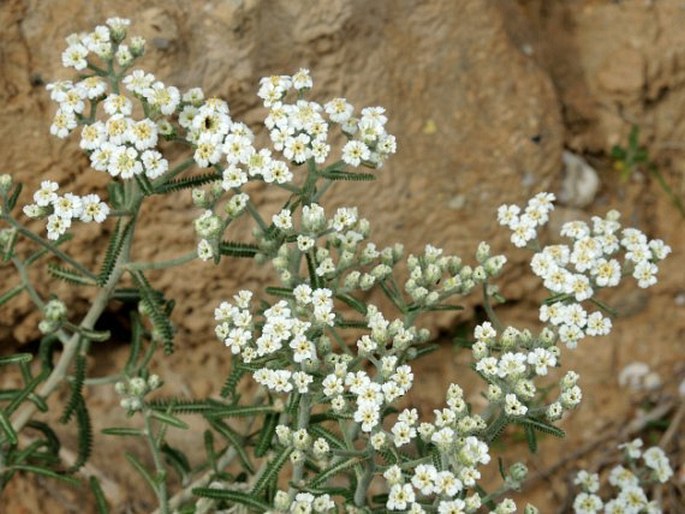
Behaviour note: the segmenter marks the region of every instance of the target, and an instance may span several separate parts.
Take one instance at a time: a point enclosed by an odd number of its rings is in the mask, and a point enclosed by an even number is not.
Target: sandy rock
[[[506,234],[495,227],[494,211],[501,202],[522,202],[529,194],[549,187],[559,168],[563,132],[555,93],[548,77],[511,39],[504,26],[502,11],[491,4],[464,0],[433,0],[419,4],[409,0],[303,2],[250,0],[195,2],[131,1],[118,2],[59,0],[48,2],[9,0],[0,5],[1,86],[0,135],[4,143],[0,151],[6,167],[28,186],[21,202],[27,202],[40,180],[51,179],[76,192],[104,191],[105,175],[90,170],[75,138],[60,140],[48,136],[53,110],[43,83],[71,76],[59,64],[65,36],[74,31],[88,30],[112,15],[132,17],[131,33],[147,37],[149,52],[142,65],[162,80],[183,89],[200,85],[208,95],[227,98],[234,118],[248,121],[255,129],[264,115],[255,93],[261,75],[296,72],[299,67],[310,67],[315,81],[314,98],[321,101],[343,94],[358,107],[383,104],[390,116],[389,130],[398,136],[399,153],[380,170],[375,184],[342,184],[333,191],[332,205],[346,204],[352,197],[375,228],[372,236],[380,246],[403,240],[409,252],[419,252],[428,241],[470,259],[480,239],[494,239],[494,249],[504,249]],[[219,300],[233,294],[237,288],[263,285],[271,273],[248,262],[225,261],[218,267],[195,262],[171,274],[150,273],[152,285],[179,299],[174,317],[184,341],[199,344],[211,336],[212,309]],[[164,259],[179,255],[196,244],[191,222],[197,214],[187,194],[152,200],[145,209],[137,240],[143,243],[133,257],[143,260]],[[0,312],[0,327],[12,327],[13,338],[22,343],[36,336],[34,320],[21,322],[30,310],[28,297],[21,297]],[[97,266],[95,247],[103,240],[79,234],[66,248],[89,266]],[[277,191],[259,193],[261,205],[274,212],[285,198]],[[251,227],[244,223],[232,237],[238,240],[248,238]],[[39,276],[39,290],[46,295],[54,281]],[[11,270],[0,268],[0,282],[10,284]],[[63,293],[66,300],[90,294],[68,290]]]
[[[539,0],[527,4],[526,8],[539,45],[536,55],[543,67],[549,70],[564,106],[565,121],[569,131],[569,145],[576,151],[608,151],[614,144],[626,142],[632,125],[637,124],[654,152],[669,146],[674,141],[682,141],[685,134],[685,124],[682,114],[685,110],[685,34],[682,29],[685,19],[685,10],[679,0],[604,2],[585,0],[574,2],[546,2]]]

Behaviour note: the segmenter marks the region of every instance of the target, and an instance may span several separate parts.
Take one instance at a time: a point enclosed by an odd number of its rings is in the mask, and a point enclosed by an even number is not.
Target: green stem
[[[166,480],[166,470],[163,465],[157,441],[153,434],[150,411],[147,407],[143,412],[145,423],[145,436],[151,452],[156,471],[156,480],[157,484],[156,491],[160,506],[160,514],[169,514],[168,501],[168,494]]]
[[[85,316],[79,326],[84,329],[91,330],[104,311],[108,304],[111,296],[124,272],[124,264],[129,261],[131,243],[135,231],[131,229],[120,254],[115,263],[114,269],[107,283],[98,293]],[[64,380],[79,348],[80,334],[76,333],[68,338],[59,337],[63,344],[63,350],[55,366],[37,393],[41,398],[48,398]],[[28,403],[18,411],[12,422],[12,426],[15,432],[20,432],[32,418],[37,408],[34,403]],[[137,191],[137,199],[134,212],[138,211],[142,197]],[[135,223],[136,215],[131,222]]]
[[[365,460],[364,470],[361,477],[357,480],[357,484],[354,495],[354,502],[357,507],[363,507],[366,503],[366,499],[370,483],[373,477],[375,470],[375,464],[372,457],[370,457]]]
[[[309,424],[311,404],[310,403],[310,398],[307,394],[301,396],[298,408],[297,429],[307,429]],[[292,484],[289,491],[294,494],[295,487],[299,487],[303,477],[305,463],[306,459],[303,459],[293,465]]]
[[[503,325],[496,314],[492,306],[490,301],[490,297],[487,290],[487,282],[484,282],[482,287],[484,302],[484,308],[491,322],[495,325],[495,329],[500,332],[504,329]]]
[[[84,275],[94,280],[96,279],[94,274],[84,266],[46,240],[35,234],[29,230],[20,223],[13,219],[8,217],[7,219],[18,231],[21,235],[33,241],[46,249],[65,262],[69,264]]]
[[[166,183],[184,171],[192,166],[195,162],[193,158],[190,158],[180,163],[161,177],[157,179],[152,182],[153,188],[157,188],[161,185]]]
[[[328,189],[333,185],[334,181],[327,179],[325,180],[324,180],[323,184],[320,189],[317,190],[312,199],[313,202],[318,202],[319,200]]]
[[[191,261],[197,258],[197,251],[194,250],[190,252],[178,257],[166,260],[153,262],[133,262],[125,265],[125,269],[129,271],[140,270],[160,269],[164,269],[181,265]]]
[[[32,285],[30,280],[26,269],[23,262],[15,256],[11,259],[20,276],[23,285],[30,297],[33,302],[39,309],[43,310],[45,305],[43,301],[40,297],[37,292]]]
[[[268,230],[268,226],[263,219],[257,210],[254,204],[250,199],[247,203],[246,208],[248,212],[257,223],[263,232]]]

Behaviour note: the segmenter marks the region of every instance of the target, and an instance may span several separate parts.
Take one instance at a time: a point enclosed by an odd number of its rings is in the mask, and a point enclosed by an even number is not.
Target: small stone
[[[596,171],[580,156],[568,151],[564,151],[562,155],[562,160],[564,164],[564,178],[562,184],[562,190],[559,196],[559,201],[566,205],[578,208],[586,207],[592,203],[599,188],[600,182]]]

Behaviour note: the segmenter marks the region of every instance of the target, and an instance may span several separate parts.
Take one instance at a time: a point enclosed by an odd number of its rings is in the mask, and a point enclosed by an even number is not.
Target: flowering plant
[[[255,512],[436,512],[441,514],[486,511],[504,514],[517,510],[507,492],[520,488],[527,473],[523,462],[501,470],[503,484],[488,493],[479,470],[493,459],[493,443],[510,424],[520,427],[534,451],[538,433],[564,436],[556,421],[582,401],[578,374],[570,370],[554,379],[561,362],[560,344],[573,349],[583,337],[609,334],[612,323],[596,293],[631,274],[643,289],[656,283],[657,264],[671,249],[633,228],[621,229],[618,213],[563,225],[561,234],[569,243],[541,247],[537,237],[553,209],[554,194],[539,193],[524,206],[501,206],[497,220],[512,231],[512,244],[533,250],[532,268],[550,294],[540,309],[541,331],[504,326],[496,316],[492,302],[501,298],[494,281],[506,263],[505,255],[493,255],[487,242],[479,243],[472,265],[429,244],[421,254],[404,256],[402,244],[379,248],[370,240],[371,226],[354,205],[326,213],[323,196],[336,182],[374,180],[375,174],[357,168],[379,169],[396,149],[396,139],[386,131],[387,118],[382,107],[355,108],[343,97],[320,104],[306,98],[314,84],[307,70],[262,79],[258,93],[267,112],[264,122],[271,149],[262,148],[250,127],[231,118],[228,104],[195,88],[183,93],[133,65],[145,49],[140,37],[127,38],[129,21],[116,18],[90,33],[69,36],[62,64],[81,73],[77,81],[55,81],[47,87],[58,106],[50,133],[63,139],[80,128],[80,143],[94,169],[111,175],[106,202],[97,194],[61,193],[57,182],[45,180],[22,211],[26,217],[46,220],[46,238],[32,232],[13,214],[22,188],[7,175],[0,177],[3,228],[0,239],[4,260],[13,263],[21,281],[0,297],[0,304],[25,291],[43,315],[38,328],[44,334],[38,355],[22,353],[0,358],[0,365],[19,365],[25,385],[2,393],[0,475],[4,484],[17,472],[28,471],[71,482],[89,457],[93,436],[84,388],[112,381],[132,424],[106,428],[99,437],[140,437],[148,444],[153,469],[130,453],[125,457],[155,492],[161,512],[204,512],[236,506]],[[172,268],[194,259],[217,263],[225,257],[251,258],[272,265],[281,281],[260,294],[243,289],[215,308],[216,335],[233,357],[220,394],[207,399],[159,397],[164,382],[150,368],[158,348],[174,352],[173,303],[147,279],[147,270]],[[474,371],[483,379],[487,408],[471,406],[458,383],[447,386],[445,405],[430,416],[405,401],[415,379],[411,362],[436,348],[419,320],[434,312],[460,309],[454,299],[475,292],[482,294],[489,321],[477,325],[468,347]],[[194,222],[198,246],[179,258],[155,262],[134,262],[131,250],[142,204],[150,197],[189,189],[200,212]],[[85,363],[93,341],[106,341],[111,335],[93,327],[113,299],[135,303],[129,361],[117,376],[89,380]],[[98,291],[82,320],[56,297],[45,299],[32,283],[26,270],[47,254],[63,262],[47,264],[51,275]],[[62,249],[74,221],[115,224],[100,269],[94,273]],[[71,394],[59,421],[75,419],[79,435],[78,459],[67,468],[60,459],[56,433],[37,414],[48,409],[46,398],[67,383]],[[188,430],[185,415],[199,415],[205,422],[205,461],[195,466],[166,440],[169,430]],[[249,193],[256,182],[282,190],[286,200],[278,211],[265,216]],[[224,235],[239,217],[249,217],[255,225],[253,242],[232,242]],[[389,314],[367,300],[371,289],[387,297],[395,312]],[[179,146],[192,156],[172,167],[166,155]],[[250,399],[239,394],[242,381],[252,381],[261,387]],[[102,513],[108,509],[97,479],[90,479]],[[173,494],[170,470],[179,472],[181,486]],[[29,428],[40,434],[29,444],[20,435]],[[55,362],[55,346],[63,347]]]

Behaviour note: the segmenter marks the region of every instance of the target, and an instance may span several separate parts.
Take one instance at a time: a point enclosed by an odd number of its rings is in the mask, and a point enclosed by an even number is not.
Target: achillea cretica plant
[[[79,72],[77,79],[54,82],[47,87],[58,108],[50,132],[61,139],[76,133],[93,169],[112,176],[107,190],[76,196],[48,177],[20,210],[21,188],[8,174],[0,178],[3,225],[0,241],[3,259],[15,266],[19,282],[1,295],[0,304],[26,293],[44,316],[38,327],[44,335],[37,355],[21,353],[0,358],[0,364],[20,367],[23,384],[1,392],[0,477],[4,486],[17,472],[34,472],[71,483],[89,457],[93,440],[140,437],[150,449],[149,463],[128,454],[124,456],[155,492],[161,512],[310,512],[513,513],[517,507],[506,494],[521,487],[527,472],[523,462],[501,468],[502,486],[488,493],[481,481],[481,468],[497,459],[492,444],[510,424],[520,427],[534,451],[538,432],[564,436],[555,423],[582,400],[578,373],[562,369],[560,344],[574,349],[582,339],[611,332],[610,312],[595,295],[631,275],[643,289],[656,283],[657,263],[668,255],[669,247],[633,228],[621,228],[618,212],[564,225],[561,234],[568,243],[542,246],[537,237],[553,209],[554,194],[538,193],[524,206],[501,206],[496,219],[511,230],[513,245],[532,249],[531,268],[551,294],[540,308],[540,331],[503,326],[494,312],[493,299],[501,298],[494,282],[508,260],[480,242],[473,259],[464,260],[428,244],[420,255],[405,255],[401,243],[380,249],[371,239],[371,225],[354,205],[327,211],[324,194],[337,182],[371,180],[396,148],[383,107],[357,109],[343,97],[319,103],[310,99],[313,82],[308,71],[262,79],[257,93],[265,106],[265,129],[271,148],[262,147],[250,126],[232,119],[228,104],[195,88],[182,92],[134,66],[146,47],[142,37],[128,38],[128,20],[116,18],[88,33],[68,36],[62,64]],[[173,303],[145,276],[149,269],[170,269],[198,258],[212,264],[234,256],[273,266],[281,282],[260,291],[229,291],[214,311],[217,338],[233,357],[219,394],[208,398],[165,398],[162,378],[149,370],[159,350],[174,352]],[[445,406],[429,414],[407,404],[407,395],[417,381],[412,362],[436,348],[422,323],[432,312],[458,309],[457,298],[480,293],[490,320],[477,326],[468,345],[473,369],[483,381],[487,408],[471,406],[459,384],[445,384]],[[189,191],[198,210],[194,225],[198,246],[168,261],[141,262],[130,259],[140,208],[149,197]],[[86,358],[92,345],[111,336],[92,328],[113,300],[134,303],[129,361],[112,377],[87,377]],[[59,298],[43,296],[31,281],[26,270],[46,261],[51,276],[98,290],[85,316],[70,310]],[[80,223],[106,223],[113,229],[99,270],[89,269],[68,253],[66,242]],[[113,386],[131,423],[92,434],[85,388]],[[79,433],[78,460],[68,467],[60,460],[57,436],[41,414],[49,409],[46,400],[60,387],[71,391],[59,421],[74,423]],[[203,434],[188,433],[207,454],[202,462],[193,462],[166,441],[170,430],[188,430],[184,415],[201,416],[207,425]],[[267,215],[250,198],[255,181],[283,191],[284,204]],[[227,236],[235,219],[248,216],[254,224],[254,240],[237,242]],[[389,298],[395,312],[385,312],[365,300],[372,289]],[[21,217],[45,220],[45,236],[29,231]],[[109,510],[96,477],[89,479],[101,513]],[[188,159],[172,165],[166,157],[170,149],[185,148]],[[254,398],[239,395],[242,380],[261,385]],[[529,504],[523,512],[538,512]]]

